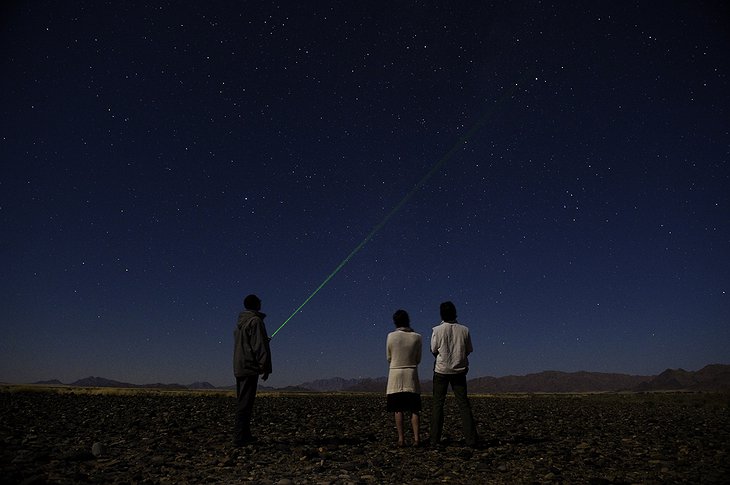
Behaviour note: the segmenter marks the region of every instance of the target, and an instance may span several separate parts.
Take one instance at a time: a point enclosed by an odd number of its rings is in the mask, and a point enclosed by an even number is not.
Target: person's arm
[[[391,337],[392,336],[388,335],[386,341],[386,357],[388,362],[390,363],[392,358],[391,345]]]
[[[422,355],[422,339],[420,335],[417,340],[416,356],[416,364],[420,364],[421,359]]]
[[[263,379],[265,380],[271,372],[271,358],[269,346],[269,339],[266,333],[265,325],[261,319],[257,319],[254,326],[251,338],[251,346],[255,357],[259,365],[260,373],[264,375]]]
[[[438,338],[437,333],[435,328],[432,333],[430,344],[430,348],[431,352],[434,356],[438,356],[438,351],[440,344],[438,341]]]
[[[473,352],[473,348],[472,343],[470,336],[469,330],[467,328],[465,343],[466,355],[468,355]]]

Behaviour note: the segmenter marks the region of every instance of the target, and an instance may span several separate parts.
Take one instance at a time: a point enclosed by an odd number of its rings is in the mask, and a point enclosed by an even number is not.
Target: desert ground
[[[690,393],[471,396],[481,442],[477,450],[463,446],[455,401],[448,398],[444,447],[397,447],[393,416],[385,411],[385,396],[374,394],[260,394],[256,402],[254,426],[259,442],[236,449],[229,444],[235,401],[231,392],[175,392],[128,390],[53,389],[6,386],[0,389],[0,480],[4,483],[126,483],[130,484],[185,483],[295,484],[468,483],[727,483],[730,472],[730,395]],[[421,429],[427,439],[431,399],[424,395]]]

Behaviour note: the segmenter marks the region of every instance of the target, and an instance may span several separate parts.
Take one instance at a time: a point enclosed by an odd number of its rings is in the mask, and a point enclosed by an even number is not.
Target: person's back
[[[467,356],[473,351],[468,327],[455,322],[442,321],[439,325],[433,328],[431,343],[431,351],[436,357],[434,371],[440,374],[456,374],[466,372],[469,364]]]
[[[477,433],[467,393],[468,356],[473,350],[469,330],[466,326],[459,324],[456,319],[457,315],[455,306],[451,301],[441,303],[440,310],[442,322],[433,329],[430,346],[435,359],[433,379],[433,391],[431,433],[430,439],[433,447],[440,444],[444,420],[443,412],[447,392],[450,385],[454,393],[460,412],[465,441],[468,446],[477,446]]]
[[[256,440],[251,433],[250,421],[252,416],[259,376],[265,381],[272,370],[269,340],[264,323],[265,314],[261,312],[261,301],[256,295],[250,294],[244,300],[245,311],[239,313],[236,326],[233,333],[234,341],[233,364],[234,375],[236,379],[236,396],[237,400],[235,417],[233,445],[237,447],[252,443]]]
[[[272,372],[271,355],[266,329],[263,319],[266,315],[255,310],[249,309],[239,313],[236,326],[234,330],[234,373],[235,377],[254,376],[261,374],[267,375]]]
[[[410,327],[410,318],[405,310],[399,309],[393,314],[393,320],[396,330],[388,334],[386,342],[386,356],[389,363],[388,379],[386,389],[386,406],[388,411],[394,413],[396,427],[398,434],[398,446],[404,446],[404,430],[403,421],[405,412],[410,412],[415,446],[420,445],[420,434],[419,429],[421,405],[420,392],[420,383],[418,375],[418,365],[421,359],[422,350],[422,337]]]
[[[408,331],[399,329],[389,334],[387,338],[387,356],[390,369],[417,367],[421,359],[422,339],[421,335],[409,329]]]

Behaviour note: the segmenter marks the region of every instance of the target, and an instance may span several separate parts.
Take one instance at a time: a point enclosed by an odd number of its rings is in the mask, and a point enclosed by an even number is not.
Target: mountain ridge
[[[696,371],[687,371],[683,369],[668,369],[655,376],[649,376],[582,371],[568,372],[550,370],[524,375],[510,375],[501,377],[483,376],[468,380],[469,391],[473,393],[529,393],[610,392],[695,391],[730,391],[730,364],[710,364]],[[334,378],[308,381],[298,385],[278,388],[259,385],[261,391],[282,392],[386,392],[387,377],[367,378]],[[57,379],[34,382],[39,385],[59,385],[79,387],[104,387],[181,390],[216,390],[233,389],[235,386],[221,386],[217,387],[206,381],[185,385],[173,383],[134,384],[94,376],[90,376],[65,385]],[[428,380],[421,380],[422,392],[427,393],[432,390],[432,382]]]

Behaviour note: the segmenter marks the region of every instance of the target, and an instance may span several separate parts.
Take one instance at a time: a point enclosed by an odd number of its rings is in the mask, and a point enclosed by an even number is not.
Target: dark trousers
[[[234,438],[234,442],[243,442],[252,439],[250,423],[253,412],[254,401],[256,393],[258,381],[258,375],[243,377],[236,377],[237,402],[235,415]]]
[[[467,446],[475,446],[477,443],[477,434],[473,416],[469,400],[467,394],[467,388],[466,373],[456,374],[442,374],[434,373],[433,382],[433,396],[430,440],[433,445],[437,445],[441,439],[444,420],[444,406],[449,384],[451,385],[455,397],[460,411],[463,432]]]

